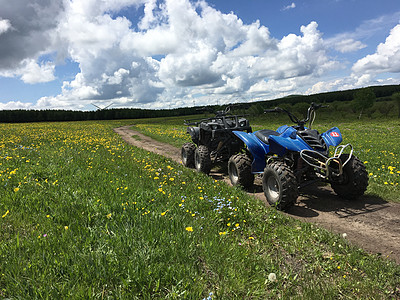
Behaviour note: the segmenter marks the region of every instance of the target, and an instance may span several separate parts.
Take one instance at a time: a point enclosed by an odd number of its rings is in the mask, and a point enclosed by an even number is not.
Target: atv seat
[[[273,130],[265,129],[261,130],[259,130],[254,133],[256,137],[262,141],[263,143],[268,144],[269,144],[269,136],[272,135],[277,136],[281,135],[277,132]]]

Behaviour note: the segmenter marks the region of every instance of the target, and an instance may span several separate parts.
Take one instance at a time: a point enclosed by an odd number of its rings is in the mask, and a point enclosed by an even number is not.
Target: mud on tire
[[[183,165],[187,167],[192,168],[194,167],[195,157],[195,153],[196,147],[194,143],[188,142],[184,144],[181,149],[181,158]]]
[[[297,181],[292,171],[286,164],[282,162],[277,161],[269,164],[264,170],[262,182],[263,189],[265,196],[267,200],[270,205],[275,207],[280,210],[285,210],[294,204],[298,196],[298,192]]]
[[[196,148],[194,155],[194,161],[195,169],[199,172],[206,173],[204,174],[209,174],[212,164],[210,156],[210,152],[207,146],[201,145],[200,146]]]
[[[248,155],[244,154],[237,154],[232,156],[231,156],[228,162],[228,172],[230,180],[233,186],[240,186],[246,189],[251,187],[254,183],[254,175],[251,171],[252,159]]]
[[[335,193],[341,197],[346,199],[353,200],[363,195],[367,188],[368,184],[368,174],[365,166],[356,156],[352,156],[347,164],[343,168],[342,181],[332,182],[331,186]],[[348,154],[344,154],[340,157],[344,163],[348,159],[349,155]]]

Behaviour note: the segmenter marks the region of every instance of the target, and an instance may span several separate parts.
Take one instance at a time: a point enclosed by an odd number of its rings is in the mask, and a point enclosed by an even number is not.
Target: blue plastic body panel
[[[335,147],[339,145],[342,141],[342,135],[340,131],[337,127],[334,127],[321,134],[322,137],[328,146],[333,146]]]
[[[252,133],[248,133],[241,131],[233,131],[233,133],[245,143],[253,157],[252,168],[252,173],[262,173],[266,165],[265,156],[269,151],[269,146],[261,141]]]
[[[269,138],[270,148],[270,152],[276,154],[280,156],[285,154],[287,151],[291,151],[300,152],[301,150],[308,149],[313,150],[310,146],[300,138],[297,135],[297,130],[291,127],[285,125],[278,128],[277,132],[282,133],[278,136],[270,136]]]

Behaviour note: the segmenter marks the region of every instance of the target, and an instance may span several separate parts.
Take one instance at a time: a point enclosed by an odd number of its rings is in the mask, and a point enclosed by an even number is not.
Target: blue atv
[[[300,189],[308,185],[322,181],[330,183],[335,193],[346,199],[355,199],[364,194],[368,185],[368,176],[365,165],[353,154],[353,148],[351,144],[341,145],[342,136],[340,131],[336,126],[321,134],[311,126],[315,118],[316,110],[324,106],[312,103],[308,109],[306,118],[301,120],[284,108],[266,109],[264,113],[285,112],[296,125],[290,126],[284,125],[275,130],[264,129],[248,133],[241,131],[232,131],[246,146],[245,153],[234,154],[228,161],[228,173],[232,184],[248,188],[254,184],[254,174],[262,174],[262,187],[268,203],[282,210],[287,209],[295,203]],[[309,122],[308,128],[304,126]],[[330,152],[330,146],[334,147]]]

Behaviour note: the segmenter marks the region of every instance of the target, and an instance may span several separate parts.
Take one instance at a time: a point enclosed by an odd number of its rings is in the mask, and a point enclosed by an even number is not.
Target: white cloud
[[[364,48],[368,46],[359,41],[354,40],[350,38],[349,39],[345,39],[337,42],[334,44],[334,48],[338,51],[342,53],[354,52]]]
[[[32,109],[33,106],[32,103],[26,103],[19,101],[10,101],[6,103],[0,103],[0,110],[8,110],[25,109]]]
[[[35,31],[38,36],[44,38],[41,49],[35,42],[33,54],[20,53],[18,63],[13,64],[17,70],[8,73],[30,83],[54,80],[54,67],[57,62],[37,63],[37,56],[56,52],[59,59],[68,58],[79,64],[80,71],[73,80],[64,82],[61,94],[54,97],[43,97],[37,102],[36,107],[81,109],[96,100],[100,104],[114,102],[115,106],[174,107],[191,102],[195,99],[199,105],[218,99],[221,103],[237,98],[249,99],[253,97],[273,97],[306,90],[310,83],[337,67],[337,62],[328,56],[326,44],[316,22],[300,27],[300,34],[290,34],[279,40],[271,37],[269,29],[258,22],[246,24],[233,13],[225,14],[211,7],[204,0],[194,3],[187,0],[167,0],[160,2],[153,0],[117,0],[109,1],[87,0],[62,1],[58,12],[53,8],[41,14],[54,14],[55,18],[44,27],[46,34],[41,35]],[[138,5],[144,7],[144,16],[138,20],[128,19],[121,14],[121,9],[137,9]],[[361,47],[355,40],[349,40],[341,49]],[[21,61],[25,66],[22,72]]]
[[[359,74],[367,73],[374,74],[386,72],[400,72],[400,23],[391,30],[389,35],[384,43],[379,44],[375,53],[367,56],[359,60],[353,65],[352,69],[354,73]]]
[[[55,69],[55,65],[51,62],[42,63],[38,64],[34,59],[24,59],[15,70],[8,70],[0,71],[0,76],[7,77],[19,77],[25,83],[32,84],[48,82],[55,80],[55,76],[54,73]]]
[[[281,10],[285,10],[284,11],[286,10],[293,9],[297,6],[296,5],[293,1],[290,5],[286,6]]]
[[[19,70],[19,74],[24,82],[31,84],[47,82],[55,80],[54,72],[55,70],[55,66],[53,63],[49,62],[43,64],[39,64],[32,60],[28,60],[23,68]]]
[[[0,35],[6,32],[10,29],[12,28],[10,20],[6,19],[1,19],[0,17]]]

